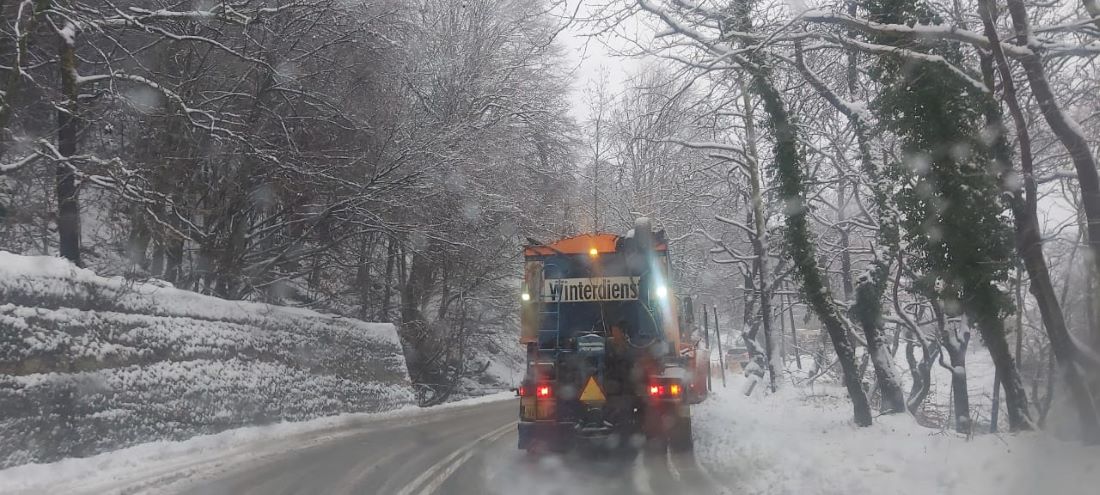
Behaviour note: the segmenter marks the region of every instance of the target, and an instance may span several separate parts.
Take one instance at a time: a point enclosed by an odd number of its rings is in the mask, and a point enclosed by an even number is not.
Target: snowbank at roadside
[[[1018,495],[1044,493],[1067,495],[1093,495],[1100,486],[1100,448],[1059,441],[1042,432],[1019,434],[987,434],[968,439],[952,432],[921,427],[909,416],[878,417],[871,428],[856,428],[851,420],[851,409],[841,388],[817,385],[813,391],[789,385],[773,395],[742,396],[742,377],[734,377],[725,389],[716,383],[714,396],[695,408],[696,454],[699,462],[734,494],[901,494]]]
[[[44,464],[28,464],[0,470],[0,493],[67,493],[74,489],[89,493],[122,491],[142,482],[155,483],[160,478],[185,476],[209,467],[247,461],[268,455],[274,455],[361,432],[372,427],[372,423],[392,418],[406,418],[411,422],[434,415],[441,411],[513,399],[515,393],[503,392],[426,408],[408,405],[380,413],[350,413],[297,422],[287,422],[233,429],[214,434],[197,436],[183,441],[156,441],[84,458],[72,458]]]
[[[391,324],[371,323],[299,309],[249,302],[229,301],[174,288],[162,282],[102,277],[58,258],[22,256],[0,251],[0,447],[0,467],[85,456],[155,440],[179,440],[248,425],[304,420],[341,413],[386,411],[416,402],[395,328]]]

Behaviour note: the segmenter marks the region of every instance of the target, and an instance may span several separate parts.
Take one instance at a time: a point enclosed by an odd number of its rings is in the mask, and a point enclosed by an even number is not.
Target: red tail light
[[[648,393],[651,398],[679,398],[683,392],[683,388],[681,384],[677,383],[658,382],[648,385]]]
[[[537,397],[542,398],[547,398],[551,397],[551,390],[550,386],[546,385],[542,385],[537,387],[536,392]]]
[[[530,395],[530,390],[525,386],[521,386],[517,388],[517,395],[521,397],[525,397]]]

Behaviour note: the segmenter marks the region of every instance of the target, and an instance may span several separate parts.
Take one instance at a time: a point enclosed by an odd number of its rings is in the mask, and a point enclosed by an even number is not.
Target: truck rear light
[[[530,390],[525,386],[521,386],[516,389],[518,397],[525,397],[530,396]]]
[[[538,398],[548,398],[552,395],[550,386],[546,385],[542,385],[537,387],[536,394]]]
[[[648,386],[648,393],[650,397],[659,399],[666,398],[679,398],[683,392],[683,388],[681,384],[677,383],[658,382]]]

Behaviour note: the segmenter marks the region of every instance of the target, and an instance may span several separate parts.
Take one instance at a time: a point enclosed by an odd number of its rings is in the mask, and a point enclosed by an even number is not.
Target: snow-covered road
[[[430,494],[614,494],[714,493],[696,483],[706,479],[684,474],[696,469],[693,459],[646,452],[611,458],[595,458],[576,455],[534,457],[516,449],[516,406],[511,400],[433,414],[413,424],[399,419],[385,420],[353,435],[268,459],[191,478],[171,492],[194,495],[327,493],[332,494],[370,493],[407,495]]]
[[[269,437],[256,429],[234,441],[231,433],[191,441],[193,445],[174,454],[149,445],[87,459],[73,459],[49,465],[28,466],[0,472],[0,491],[8,493],[4,483],[18,493],[165,493],[203,495],[242,494],[334,494],[369,493],[411,495],[432,493],[449,494],[602,494],[606,493],[677,494],[715,493],[717,489],[691,456],[643,451],[612,457],[581,456],[577,454],[532,456],[516,449],[516,402],[497,395],[494,399],[433,409],[324,422],[318,421],[268,431]],[[155,460],[137,458],[154,453],[163,457]],[[92,473],[97,465],[106,470]]]

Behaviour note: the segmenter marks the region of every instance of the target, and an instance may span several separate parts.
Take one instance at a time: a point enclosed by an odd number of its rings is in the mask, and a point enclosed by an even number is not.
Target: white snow
[[[101,277],[58,258],[22,256],[0,251],[0,410],[6,411],[0,420],[0,467],[85,456],[155,440],[179,440],[252,424],[305,420],[335,414],[385,411],[416,402],[396,331],[392,324],[371,323],[305,310],[249,302],[224,300],[174,288],[163,282]]]
[[[369,430],[374,421],[398,417],[416,421],[419,417],[450,409],[513,399],[514,393],[505,392],[450,403],[430,408],[407,406],[385,412],[345,414],[298,422],[286,422],[263,426],[246,427],[195,437],[182,441],[155,441],[85,458],[71,458],[44,464],[29,464],[0,470],[0,493],[69,493],[75,489],[85,493],[108,493],[127,492],[129,488],[142,482],[155,483],[156,479],[172,473],[191,473],[308,447],[319,443]]]
[[[850,406],[840,388],[816,386],[813,390],[790,386],[773,395],[756,394],[749,398],[741,394],[743,377],[738,376],[724,389],[717,385],[712,398],[695,407],[696,454],[702,466],[736,494],[893,494],[1019,495],[1041,493],[1068,495],[1093,495],[1100,484],[1100,448],[1057,440],[1042,432],[1019,434],[987,434],[968,439],[952,432],[921,427],[908,414],[876,418],[873,427],[859,428],[852,423]]]
[[[0,293],[19,292],[27,298],[40,297],[54,299],[96,297],[106,299],[126,312],[150,315],[182,317],[233,322],[254,322],[258,317],[268,323],[281,320],[285,323],[299,324],[314,320],[326,320],[360,334],[366,334],[372,338],[399,345],[399,339],[389,323],[367,323],[299,308],[282,307],[245,301],[229,301],[188,291],[175,289],[168,283],[157,280],[137,282],[119,277],[100,277],[90,270],[78,268],[62,258],[46,256],[23,256],[0,250]]]
[[[74,46],[77,32],[77,26],[71,22],[66,22],[64,26],[57,31],[58,36],[62,39],[64,43],[70,46]]]

